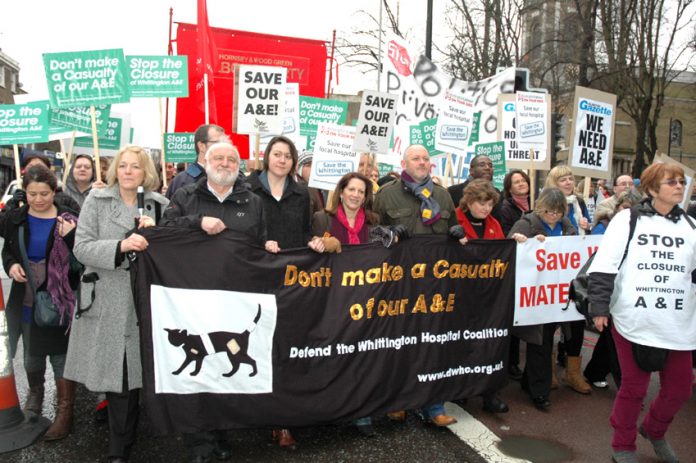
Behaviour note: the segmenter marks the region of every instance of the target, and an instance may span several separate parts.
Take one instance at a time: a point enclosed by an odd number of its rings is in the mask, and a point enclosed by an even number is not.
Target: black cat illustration
[[[204,358],[208,355],[222,352],[226,353],[233,368],[227,373],[223,374],[224,377],[230,377],[236,373],[242,363],[249,364],[253,370],[248,376],[252,377],[257,374],[257,368],[256,361],[248,355],[249,335],[256,327],[261,315],[261,307],[259,303],[257,314],[251,326],[242,333],[235,333],[223,331],[212,332],[207,334],[215,352],[207,352],[201,335],[188,334],[187,330],[171,329],[166,328],[169,343],[176,347],[181,346],[186,356],[181,366],[171,374],[178,375],[192,362],[196,362],[195,369],[189,374],[194,377],[200,372]]]

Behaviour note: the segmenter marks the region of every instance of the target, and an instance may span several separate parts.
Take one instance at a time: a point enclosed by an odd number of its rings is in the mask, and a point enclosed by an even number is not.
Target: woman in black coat
[[[308,246],[318,252],[323,252],[325,248],[321,238],[311,238],[311,230],[310,201],[307,187],[296,182],[293,177],[298,160],[298,154],[295,145],[288,137],[276,136],[268,144],[265,150],[262,171],[253,172],[247,179],[252,191],[261,198],[265,214],[267,238],[264,246],[268,252],[276,253],[281,250]],[[296,441],[288,429],[273,430],[273,436],[278,440],[281,447],[292,449],[296,448]]]
[[[36,290],[47,290],[55,304],[62,308],[66,320],[72,320],[72,309],[75,305],[75,297],[71,290],[78,289],[79,271],[70,269],[70,257],[73,245],[78,212],[67,208],[54,201],[58,181],[51,171],[42,166],[34,166],[26,171],[23,180],[23,188],[26,193],[26,204],[7,213],[4,229],[5,242],[2,251],[3,267],[13,281],[7,305],[7,314],[11,356],[14,356],[20,334],[23,340],[24,363],[29,385],[29,391],[24,408],[37,414],[41,413],[43,404],[46,357],[50,358],[56,382],[58,395],[58,410],[54,422],[45,435],[45,440],[55,440],[68,436],[72,423],[75,383],[63,378],[68,341],[65,327],[38,326],[34,318],[33,293],[27,279],[31,276]],[[20,231],[24,242],[24,253],[20,246]],[[66,276],[70,288],[65,287]]]

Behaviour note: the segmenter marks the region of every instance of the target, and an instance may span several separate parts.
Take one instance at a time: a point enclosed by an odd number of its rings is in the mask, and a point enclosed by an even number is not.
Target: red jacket
[[[456,209],[456,213],[459,224],[463,227],[467,240],[478,239],[483,239],[487,240],[494,239],[504,239],[505,237],[499,222],[490,214],[485,218],[484,223],[485,229],[483,238],[479,238],[466,215],[458,206]]]

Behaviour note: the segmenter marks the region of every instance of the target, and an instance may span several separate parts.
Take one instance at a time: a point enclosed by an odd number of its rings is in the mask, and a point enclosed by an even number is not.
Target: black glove
[[[390,229],[394,235],[398,237],[399,240],[409,239],[412,235],[410,231],[405,225],[401,224],[398,225],[395,225],[390,227]]]
[[[448,233],[449,236],[454,239],[459,240],[465,238],[466,235],[464,230],[462,226],[460,225],[455,225],[451,227],[450,226]]]
[[[382,244],[385,248],[390,248],[395,241],[395,235],[393,231],[386,227],[382,226],[374,226],[370,231],[369,236],[369,240],[371,243],[376,242]]]
[[[13,193],[13,197],[12,195],[13,200],[17,202],[18,203],[26,203],[26,193],[23,189],[19,188],[17,188]]]

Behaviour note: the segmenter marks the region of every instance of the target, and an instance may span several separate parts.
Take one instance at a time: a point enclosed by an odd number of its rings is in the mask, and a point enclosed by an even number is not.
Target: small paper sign
[[[310,177],[308,184],[312,187],[328,190],[333,190],[341,177],[347,173],[357,171],[360,155],[352,150],[355,134],[355,127],[349,126],[340,126],[332,124],[319,124],[318,128]]]
[[[396,113],[397,95],[393,94],[376,92],[377,91],[365,90],[363,92],[358,121],[356,125],[356,133],[353,150],[357,152],[382,153],[388,153]]]

